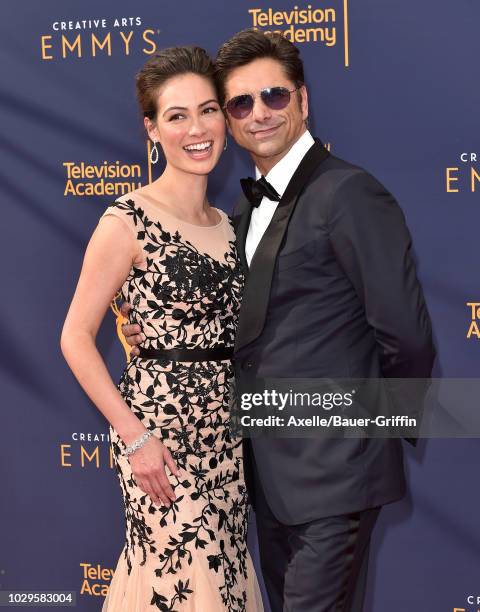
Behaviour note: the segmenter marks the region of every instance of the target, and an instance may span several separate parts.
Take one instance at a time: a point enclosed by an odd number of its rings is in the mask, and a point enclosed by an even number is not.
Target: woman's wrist
[[[122,423],[123,427],[115,428],[115,429],[126,447],[130,445],[147,431],[147,429],[139,419],[132,413],[130,413],[129,417],[133,417],[134,421],[130,418],[128,420],[128,427],[126,423]]]
[[[136,439],[130,444],[126,446],[126,448],[123,452],[124,455],[128,457],[144,445],[153,434],[151,431],[146,430],[143,434]]]

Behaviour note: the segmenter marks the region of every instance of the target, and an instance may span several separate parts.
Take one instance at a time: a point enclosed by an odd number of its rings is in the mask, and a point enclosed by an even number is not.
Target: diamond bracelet
[[[135,441],[129,446],[127,446],[123,454],[128,457],[129,456],[144,445],[149,438],[153,435],[151,431],[147,431],[142,434],[142,436]]]

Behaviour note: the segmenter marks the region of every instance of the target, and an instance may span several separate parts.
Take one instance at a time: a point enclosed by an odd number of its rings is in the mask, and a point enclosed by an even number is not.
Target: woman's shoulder
[[[109,209],[128,212],[137,209],[138,211],[138,205],[136,201],[136,191],[132,191],[121,195],[117,197],[113,200],[107,205],[107,210]]]
[[[133,191],[128,193],[120,195],[108,204],[99,219],[99,224],[103,219],[115,217],[121,220],[126,227],[136,236],[138,231],[143,228],[144,222],[143,223],[144,211],[135,203],[135,192]]]
[[[222,209],[215,207],[216,211],[220,214],[222,220],[225,225],[233,228],[233,223],[231,214],[229,214]]]
[[[216,207],[214,207],[215,209],[220,215],[222,219],[222,220],[226,220],[230,217],[229,216],[225,211],[220,208]]]
[[[220,216],[220,220],[219,225],[223,225],[228,227],[232,225],[232,221],[231,216],[222,209],[217,207],[214,207],[217,212]]]
[[[109,203],[102,215],[102,217],[112,215],[124,218],[129,221],[134,225],[138,225],[138,220],[143,218],[144,214],[143,208],[137,201],[136,191],[132,191],[127,193],[126,193],[119,196]]]
[[[134,191],[121,195],[109,203],[101,215],[98,222],[99,226],[109,222],[102,220],[115,218],[119,220],[120,225],[115,227],[115,233],[118,237],[118,229],[123,226],[125,232],[130,234],[135,240],[137,253],[135,257],[135,264],[143,261],[140,245],[138,243],[141,233],[144,229],[143,216],[143,211],[137,208],[133,196]],[[117,223],[117,221],[112,221],[112,223]]]

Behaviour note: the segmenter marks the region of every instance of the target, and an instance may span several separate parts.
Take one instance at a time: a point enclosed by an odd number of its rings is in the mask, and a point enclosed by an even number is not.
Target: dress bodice
[[[146,339],[142,344],[145,348],[209,348],[219,345],[233,346],[244,279],[235,244],[235,235],[229,218],[223,211],[217,210],[221,219],[215,226],[198,226],[180,220],[151,203],[147,199],[132,192],[110,204],[102,216],[113,215],[122,219],[132,232],[138,244],[139,255],[121,289],[122,298],[134,307],[129,316],[130,322],[139,324]]]

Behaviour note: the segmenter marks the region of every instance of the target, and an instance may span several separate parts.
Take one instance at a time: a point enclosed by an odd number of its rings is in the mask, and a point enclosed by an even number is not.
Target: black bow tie
[[[250,177],[246,178],[240,180],[243,191],[249,201],[254,207],[258,207],[264,196],[273,201],[280,201],[280,196],[271,184],[267,181],[263,175],[257,181]]]

